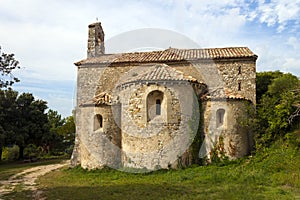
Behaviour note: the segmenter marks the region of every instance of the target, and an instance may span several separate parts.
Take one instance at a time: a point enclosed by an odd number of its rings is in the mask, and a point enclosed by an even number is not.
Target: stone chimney
[[[91,24],[87,27],[89,28],[88,39],[88,43],[87,56],[88,58],[95,57],[105,54],[104,39],[104,32],[101,25],[101,22],[98,22]]]

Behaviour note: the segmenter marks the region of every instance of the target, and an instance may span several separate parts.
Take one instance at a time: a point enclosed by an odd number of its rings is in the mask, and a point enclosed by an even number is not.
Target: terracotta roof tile
[[[231,99],[241,99],[250,100],[248,99],[237,92],[233,92],[233,91],[227,88],[226,87],[225,92],[226,98]]]
[[[187,61],[206,59],[214,59],[237,58],[258,58],[248,47],[231,47],[227,48],[221,48],[199,49],[180,49],[170,48],[162,51],[142,52],[138,52],[118,54],[106,54],[101,56],[85,59],[74,64],[78,66],[84,64],[110,63],[131,63],[138,62],[136,63],[167,62],[178,61],[189,60]]]
[[[120,81],[119,86],[127,84],[136,83],[147,82],[168,81],[188,81],[194,83],[199,83],[196,79],[191,76],[187,76],[183,74],[184,73],[171,67],[165,64],[157,64],[153,66],[148,68],[147,71],[144,72],[140,74],[134,74],[136,75],[129,78],[127,76],[126,79]]]
[[[106,92],[103,92],[95,96],[91,99],[85,102],[80,103],[80,106],[89,105],[102,105],[100,104],[111,105],[113,103],[112,96],[112,95]]]
[[[228,99],[243,100],[247,100],[251,101],[251,99],[249,99],[242,95],[237,92],[235,92],[227,88],[224,89],[220,88],[220,89],[208,92],[208,93],[205,94],[200,98],[205,100],[214,99],[224,99],[224,98]]]

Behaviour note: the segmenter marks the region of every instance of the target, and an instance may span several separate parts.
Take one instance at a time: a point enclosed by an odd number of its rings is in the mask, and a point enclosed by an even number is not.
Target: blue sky
[[[71,115],[71,110],[75,107],[76,85],[76,68],[73,63],[86,57],[87,37],[87,26],[98,18],[104,28],[105,38],[109,40],[125,32],[143,28],[167,29],[180,33],[194,41],[201,47],[214,47],[247,46],[259,56],[257,67],[257,71],[279,70],[300,76],[300,0],[192,0],[164,0],[141,1],[137,0],[83,1],[52,0],[47,1],[35,0],[0,0],[0,44],[4,52],[9,53],[14,52],[23,68],[14,74],[22,80],[12,88],[21,92],[32,92],[36,98],[46,100],[50,108],[56,110],[64,116]]]

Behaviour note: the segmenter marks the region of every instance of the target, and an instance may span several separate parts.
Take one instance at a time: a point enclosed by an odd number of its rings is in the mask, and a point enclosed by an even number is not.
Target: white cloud
[[[289,46],[293,47],[294,50],[300,50],[300,42],[298,38],[294,36],[290,36],[287,40],[286,44],[291,45]]]
[[[299,40],[295,37],[290,37],[285,39],[284,34],[279,37],[271,37],[267,39],[258,40],[254,46],[253,51],[258,55],[257,68],[258,71],[270,71],[279,70],[285,72],[289,72],[298,76],[300,76],[300,68],[299,70],[300,62],[300,55],[298,54],[300,46]]]
[[[245,25],[246,21],[246,15],[242,14],[239,5],[241,5],[241,1],[232,0],[222,1],[215,0],[211,1],[188,1],[181,1],[181,3],[177,3],[176,9],[173,10],[173,17],[175,20],[179,19],[180,23],[176,27],[177,30],[186,35],[190,37],[197,42],[203,47],[214,46],[221,46],[227,43],[227,41],[233,40],[237,35],[240,29]],[[184,11],[179,12],[176,10],[180,10],[180,9]]]
[[[12,87],[21,93],[26,92],[32,93],[35,97],[35,99],[39,99],[46,100],[50,109],[57,110],[65,117],[70,115],[73,108],[75,107],[76,103],[75,99],[76,99],[75,91],[76,89],[75,82],[69,81],[52,81],[33,79],[26,79],[16,84]]]
[[[261,23],[265,23],[270,27],[276,26],[278,32],[281,32],[287,29],[287,24],[292,22],[294,26],[298,24],[300,20],[299,16],[300,14],[300,0],[274,0],[268,1],[260,0],[259,2],[258,0],[258,5],[255,10],[248,15],[248,20],[253,20],[257,17]]]

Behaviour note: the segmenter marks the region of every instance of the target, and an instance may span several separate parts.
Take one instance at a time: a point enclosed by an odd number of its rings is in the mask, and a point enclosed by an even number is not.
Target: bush
[[[19,156],[19,147],[16,145],[11,146],[13,147],[6,147],[3,149],[2,156],[2,160],[10,161],[17,160]]]
[[[30,144],[26,146],[24,150],[24,157],[29,159],[36,158],[40,157],[41,152],[41,148],[40,148],[33,144]]]

